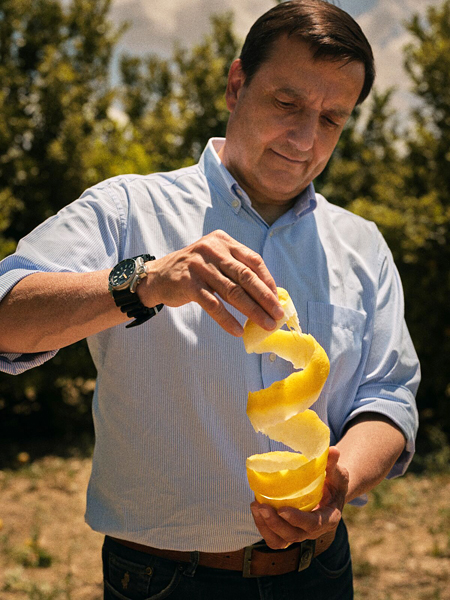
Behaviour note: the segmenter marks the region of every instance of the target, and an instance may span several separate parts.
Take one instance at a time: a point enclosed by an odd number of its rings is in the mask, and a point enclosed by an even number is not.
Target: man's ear
[[[233,61],[229,71],[227,86],[225,95],[227,107],[230,112],[233,112],[237,102],[239,95],[240,91],[243,86],[245,81],[245,77],[240,58]]]

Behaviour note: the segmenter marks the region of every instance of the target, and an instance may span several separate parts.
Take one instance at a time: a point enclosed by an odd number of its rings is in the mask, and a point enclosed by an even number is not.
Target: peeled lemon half
[[[312,510],[322,497],[330,437],[329,429],[309,407],[318,399],[329,373],[329,360],[324,350],[311,335],[302,334],[295,308],[287,291],[278,287],[278,298],[286,314],[278,322],[274,332],[268,332],[249,320],[244,325],[243,342],[248,353],[273,352],[285,360],[289,360],[298,371],[264,389],[248,393],[247,414],[255,430],[292,448],[295,452],[281,451],[258,454],[248,457],[246,462],[248,481],[257,501],[276,507],[289,506],[306,511]],[[289,330],[280,329],[286,324]]]

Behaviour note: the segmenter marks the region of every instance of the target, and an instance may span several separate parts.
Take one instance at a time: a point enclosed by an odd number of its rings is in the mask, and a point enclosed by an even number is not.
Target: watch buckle
[[[135,259],[136,261],[136,271],[133,280],[130,285],[129,289],[131,293],[135,293],[138,285],[142,279],[146,277],[147,275],[145,262],[141,256],[139,256]]]

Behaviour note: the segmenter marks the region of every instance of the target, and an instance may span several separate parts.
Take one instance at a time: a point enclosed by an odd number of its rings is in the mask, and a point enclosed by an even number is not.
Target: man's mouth
[[[283,153],[271,149],[274,154],[280,158],[292,164],[301,164],[306,162],[308,161],[304,158],[296,157],[292,157]]]

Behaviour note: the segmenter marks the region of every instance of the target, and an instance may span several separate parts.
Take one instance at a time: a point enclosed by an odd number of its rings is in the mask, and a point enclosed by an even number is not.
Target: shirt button
[[[244,196],[243,195],[242,191],[238,188],[236,188],[236,194],[240,197]]]
[[[277,356],[274,352],[273,352],[269,354],[269,359],[272,363],[273,362],[276,360]]]
[[[240,204],[240,202],[236,199],[232,201],[232,207],[234,208],[238,208]]]
[[[273,230],[269,232],[269,237],[272,237],[274,235],[274,231]]]

